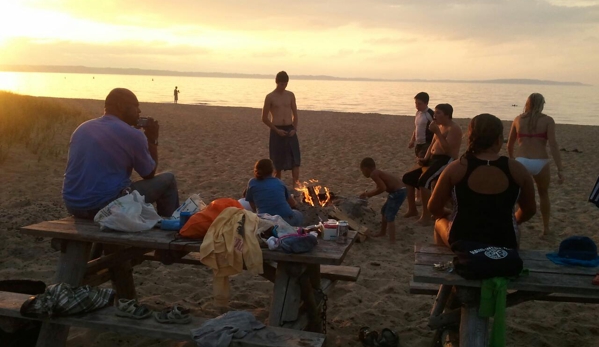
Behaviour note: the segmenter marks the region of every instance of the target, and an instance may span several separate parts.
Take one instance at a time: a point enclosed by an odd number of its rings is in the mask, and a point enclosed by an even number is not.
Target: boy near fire
[[[400,179],[388,173],[376,168],[376,164],[372,158],[364,158],[360,164],[360,169],[364,176],[373,180],[377,187],[373,190],[363,192],[359,197],[363,199],[378,195],[384,192],[388,193],[387,200],[381,209],[382,219],[381,229],[379,233],[372,236],[376,237],[385,236],[388,231],[390,243],[395,243],[395,218],[407,194],[406,189]]]

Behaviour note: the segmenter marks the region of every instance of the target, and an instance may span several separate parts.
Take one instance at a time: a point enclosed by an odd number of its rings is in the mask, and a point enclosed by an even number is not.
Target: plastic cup
[[[180,228],[184,228],[183,227],[187,222],[191,216],[193,214],[190,212],[181,212],[180,215]]]

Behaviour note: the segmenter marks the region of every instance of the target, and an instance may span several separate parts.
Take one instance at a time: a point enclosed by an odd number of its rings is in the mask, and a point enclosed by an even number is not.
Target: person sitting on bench
[[[428,204],[429,211],[437,218],[434,230],[434,240],[437,245],[450,245],[459,240],[474,241],[500,247],[518,248],[519,237],[517,225],[529,220],[536,212],[536,208],[533,179],[523,165],[515,160],[499,155],[503,142],[503,124],[497,117],[489,114],[480,114],[472,119],[469,126],[468,143],[467,151],[460,159],[450,163],[440,176]],[[445,209],[446,203],[453,197],[453,212]],[[518,203],[518,210],[514,213],[514,205]]]
[[[169,218],[179,205],[179,198],[175,176],[171,173],[156,174],[158,159],[157,151],[159,128],[158,122],[151,118],[147,118],[147,123],[138,125],[140,110],[138,100],[134,93],[125,88],[116,88],[109,93],[105,101],[105,112],[103,116],[83,123],[73,132],[69,145],[68,161],[64,178],[62,194],[68,212],[78,218],[93,219],[97,212],[111,202],[130,191],[136,190],[145,197],[146,203],[157,203],[157,214]],[[130,177],[133,169],[144,179],[133,183]]]

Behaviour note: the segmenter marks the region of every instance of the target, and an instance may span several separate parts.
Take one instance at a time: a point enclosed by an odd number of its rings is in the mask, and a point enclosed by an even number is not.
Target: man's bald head
[[[111,114],[120,118],[127,123],[131,125],[135,125],[139,116],[139,103],[137,98],[133,92],[124,88],[114,88],[108,95],[105,100],[105,114]]]

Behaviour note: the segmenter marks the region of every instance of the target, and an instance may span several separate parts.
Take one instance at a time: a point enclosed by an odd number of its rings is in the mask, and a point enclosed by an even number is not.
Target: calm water
[[[599,125],[599,87],[492,84],[460,83],[325,81],[291,80],[287,88],[296,94],[299,109],[391,114],[396,115],[413,115],[415,111],[413,97],[417,92],[426,91],[431,95],[431,105],[450,103],[454,108],[454,118],[468,118],[480,113],[491,113],[505,120],[511,120],[520,113],[529,94],[540,91],[546,98],[545,112],[554,117],[557,123],[572,124]],[[173,87],[178,86],[180,90],[179,102],[185,104],[203,104],[221,106],[240,106],[262,108],[264,96],[274,88],[274,81],[267,79],[219,78],[162,76],[104,75],[49,73],[24,73],[0,72],[0,89],[28,95],[73,98],[103,99],[113,87],[125,87],[134,91],[141,102],[173,102]]]

